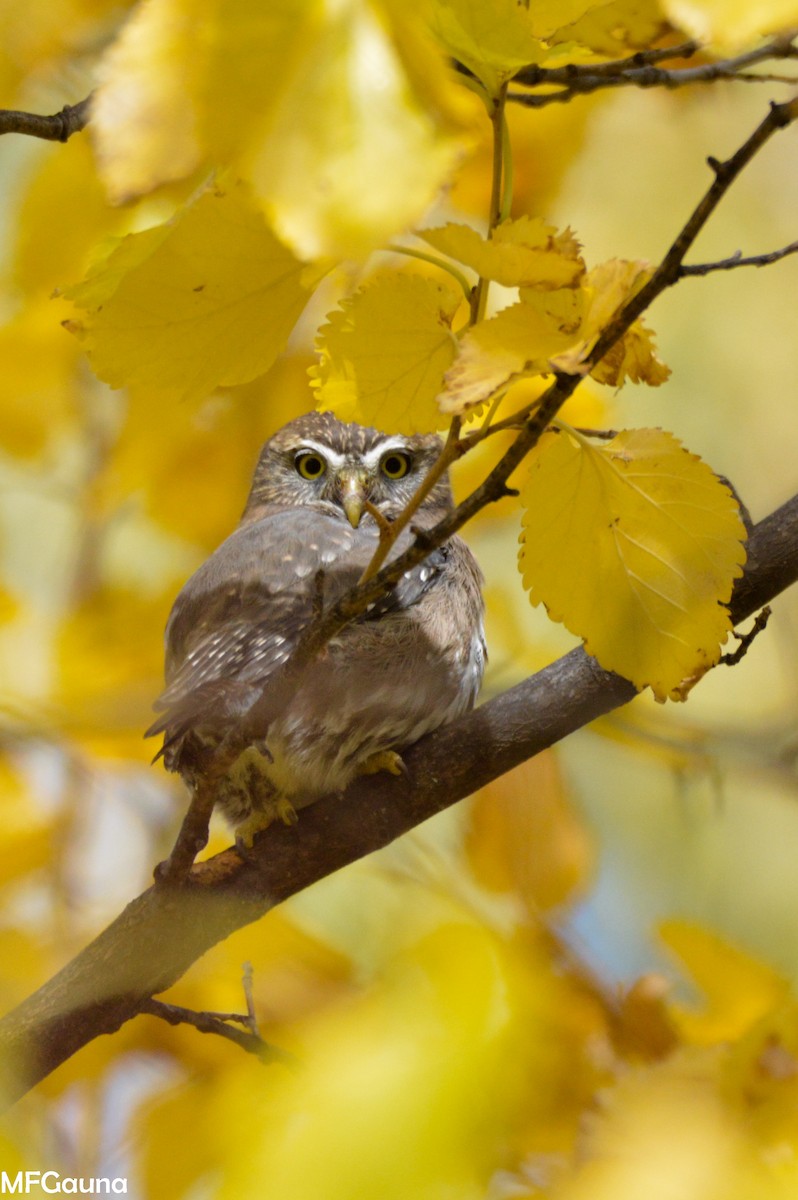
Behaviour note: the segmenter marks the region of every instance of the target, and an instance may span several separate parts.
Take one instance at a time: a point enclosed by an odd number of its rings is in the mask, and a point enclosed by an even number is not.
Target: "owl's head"
[[[436,435],[403,436],[382,433],[372,428],[343,423],[328,412],[312,412],[285,425],[261,449],[243,521],[257,520],[267,505],[310,506],[348,520],[354,527],[360,523],[367,501],[389,519],[395,518],[411,498],[443,446]],[[435,485],[419,510],[419,524],[432,524],[453,506],[449,479],[443,478]]]

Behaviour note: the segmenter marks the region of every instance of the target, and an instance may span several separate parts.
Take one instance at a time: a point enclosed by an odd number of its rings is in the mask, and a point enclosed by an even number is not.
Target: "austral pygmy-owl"
[[[356,620],[342,629],[295,678],[280,670],[313,618],[357,582],[378,547],[379,527],[369,507],[390,522],[401,512],[442,449],[434,435],[396,436],[337,420],[329,413],[311,413],[286,425],[263,446],[240,525],[185,584],[173,607],[166,629],[166,688],[155,704],[162,714],[148,733],[163,732],[165,764],[194,786],[211,749],[232,733],[256,702],[259,725],[255,737],[218,783],[217,799],[245,845],[276,816],[295,821],[295,809],[343,788],[357,775],[400,766],[399,751],[472,707],[479,688],[485,659],[481,573],[467,545],[455,535],[400,579],[392,590]],[[451,489],[446,478],[436,483],[414,516],[415,527],[430,528],[452,507]],[[410,544],[413,535],[405,530],[392,551],[393,558]]]

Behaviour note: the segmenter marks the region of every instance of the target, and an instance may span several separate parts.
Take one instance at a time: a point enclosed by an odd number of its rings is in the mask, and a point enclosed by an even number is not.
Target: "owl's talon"
[[[248,817],[236,827],[235,834],[236,847],[240,851],[248,851],[252,849],[256,835],[270,826],[277,816],[287,826],[296,825],[299,819],[292,803],[283,796],[271,802],[269,809],[260,809],[252,811]]]
[[[292,803],[285,798],[281,797],[275,802],[276,813],[286,826],[296,825],[298,822],[298,815]]]
[[[235,830],[235,840],[237,849],[252,850],[255,836],[260,832],[266,829],[272,823],[273,813],[260,810],[252,812]]]
[[[358,775],[369,775],[378,773],[384,770],[396,776],[408,776],[407,767],[399,754],[394,751],[387,750],[374,753],[362,762],[359,766]]]

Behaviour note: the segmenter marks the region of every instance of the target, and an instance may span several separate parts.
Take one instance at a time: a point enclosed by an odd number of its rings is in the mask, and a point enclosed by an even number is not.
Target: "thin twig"
[[[741,267],[749,266],[760,267],[772,264],[786,257],[798,252],[798,240],[778,250],[763,254],[743,257],[740,250],[726,259],[708,263],[689,265],[683,265],[680,269],[680,278],[695,276],[705,276],[716,271],[726,271]]]
[[[770,608],[767,604],[757,615],[751,628],[747,633],[742,634],[732,631],[739,644],[735,651],[722,655],[718,662],[728,666],[737,665],[747,653],[754,640],[766,627],[772,614]]]
[[[259,1036],[259,1030],[256,1013],[254,998],[254,973],[251,961],[247,961],[243,964],[242,979],[242,983],[247,1009],[246,1024],[251,1033]]]
[[[643,52],[625,59],[599,64],[570,64],[559,68],[527,67],[518,72],[513,82],[532,87],[544,86],[557,89],[544,92],[511,92],[506,99],[527,107],[540,108],[553,103],[565,103],[579,95],[586,95],[601,89],[629,86],[644,88],[661,87],[672,89],[694,84],[712,83],[721,80],[739,80],[749,82],[798,82],[791,77],[751,72],[746,69],[769,60],[798,58],[798,48],[794,44],[798,31],[792,30],[750,51],[732,58],[691,67],[666,69],[654,64],[669,59],[692,56],[701,46],[696,42],[689,42],[669,50]]]
[[[238,756],[240,749],[228,759],[224,754],[224,742],[214,756],[205,775],[198,780],[192,791],[191,801],[184,817],[175,843],[167,859],[156,866],[154,873],[155,883],[163,885],[174,885],[184,881],[199,852],[207,845],[210,821],[216,797],[216,783],[225,770]]]
[[[246,1029],[240,1029],[228,1022],[236,1021],[246,1024],[248,1018],[234,1014],[200,1012],[151,998],[141,1005],[140,1012],[160,1018],[173,1026],[188,1024],[200,1032],[220,1036],[232,1042],[248,1053],[253,1054],[266,1064],[278,1061],[291,1061],[292,1057],[284,1051],[269,1044],[258,1034]]]
[[[17,133],[47,140],[65,142],[75,133],[84,129],[88,123],[92,94],[75,105],[66,105],[58,113],[48,116],[11,110],[0,110],[0,134]]]

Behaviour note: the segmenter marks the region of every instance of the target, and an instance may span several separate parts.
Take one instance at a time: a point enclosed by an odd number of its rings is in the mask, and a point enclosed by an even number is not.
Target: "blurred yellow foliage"
[[[349,0],[332,8],[314,0],[282,0],[265,8],[254,0],[152,0],[138,9],[104,59],[102,84],[95,101],[94,132],[101,172],[113,198],[124,199],[186,175],[202,163],[238,167],[249,177],[280,233],[304,257],[364,255],[398,228],[415,220],[431,201],[467,142],[474,111],[453,84],[442,58],[434,54],[416,14],[391,0]]]

